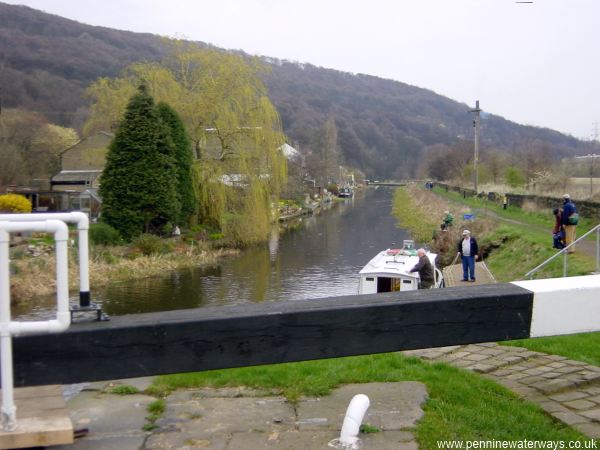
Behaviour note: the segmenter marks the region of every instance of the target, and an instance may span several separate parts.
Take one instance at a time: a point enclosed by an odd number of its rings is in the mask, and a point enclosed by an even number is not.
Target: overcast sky
[[[519,3],[511,0],[160,0],[0,0],[8,3],[21,4],[89,24],[134,31],[181,37],[207,42],[223,48],[243,50],[247,53],[281,58],[349,72],[370,74],[419,86],[473,106],[477,98],[483,110],[520,123],[551,128],[585,139],[593,137],[594,123],[600,120],[600,0],[535,0],[531,3]]]

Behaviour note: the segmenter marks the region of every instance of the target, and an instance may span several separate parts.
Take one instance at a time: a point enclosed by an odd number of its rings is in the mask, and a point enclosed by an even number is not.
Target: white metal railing
[[[12,221],[0,220],[0,352],[2,396],[1,419],[1,427],[3,431],[12,431],[16,429],[16,407],[14,403],[14,390],[12,344],[12,336],[31,334],[44,334],[65,331],[69,326],[72,318],[69,309],[68,276],[68,242],[69,234],[67,225],[63,222],[58,220],[30,221]],[[10,261],[9,256],[10,232],[35,231],[53,233],[56,247],[56,268],[57,310],[56,319],[45,321],[31,321],[23,322],[11,321],[10,300]]]
[[[557,258],[562,254],[563,256],[563,277],[567,277],[568,263],[568,258],[569,250],[579,242],[595,232],[596,234],[596,272],[594,273],[600,274],[600,224],[598,224],[576,240],[536,267],[524,275],[524,278],[532,279],[534,274],[543,268],[552,261]]]

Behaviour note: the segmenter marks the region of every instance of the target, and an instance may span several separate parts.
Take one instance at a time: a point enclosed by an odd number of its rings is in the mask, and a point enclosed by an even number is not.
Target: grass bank
[[[511,392],[493,382],[475,374],[441,363],[430,363],[397,353],[384,354],[225,370],[157,377],[152,388],[157,395],[179,388],[244,386],[283,395],[293,402],[304,396],[316,397],[326,395],[338,386],[351,383],[414,381],[423,382],[427,387],[429,398],[425,406],[425,416],[418,424],[415,432],[420,449],[436,449],[438,440],[583,440],[583,436],[574,430],[554,420],[534,405],[519,399]]]
[[[154,253],[146,255],[131,247],[119,246],[92,246],[90,250],[89,272],[91,289],[114,282],[159,276],[174,270],[186,268],[213,265],[222,257],[237,254],[238,250],[226,249],[214,249],[207,246],[177,242],[169,251],[162,253]],[[52,295],[55,291],[55,259],[53,250],[49,247],[34,257],[21,248],[12,248],[11,263],[11,300],[21,302],[36,296]],[[69,250],[69,288],[77,291],[79,284],[78,251],[73,245]]]

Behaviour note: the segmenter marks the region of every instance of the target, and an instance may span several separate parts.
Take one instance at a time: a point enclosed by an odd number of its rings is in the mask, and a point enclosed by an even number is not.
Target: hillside
[[[344,164],[360,168],[369,176],[400,178],[413,175],[425,147],[439,143],[451,145],[461,138],[472,139],[471,117],[467,112],[469,107],[428,90],[372,76],[351,74],[329,69],[277,60],[264,59],[273,69],[264,79],[273,102],[281,114],[285,132],[293,144],[308,150],[314,145],[314,138],[328,118],[334,117],[338,132],[338,140]],[[42,112],[50,121],[79,128],[86,117],[87,101],[84,95],[85,88],[99,76],[116,76],[123,68],[136,61],[159,60],[163,52],[160,37],[91,26],[24,7],[0,3],[0,83],[3,106],[24,108]],[[482,122],[482,151],[489,149],[512,152],[533,142],[544,147],[547,154],[558,157],[586,152],[586,143],[552,130],[519,125],[489,113]]]
[[[137,61],[159,59],[162,53],[160,37],[148,34],[141,34],[86,25],[57,16],[48,14],[23,6],[17,6],[0,3],[0,86],[2,90],[2,105],[8,107],[21,107],[43,113],[50,120],[62,125],[79,125],[86,111],[80,111],[87,103],[83,92],[89,84],[100,76],[116,76],[126,66]]]

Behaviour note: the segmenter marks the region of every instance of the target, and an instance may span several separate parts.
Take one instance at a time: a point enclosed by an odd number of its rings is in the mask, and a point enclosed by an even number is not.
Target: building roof
[[[280,147],[279,148],[287,159],[292,159],[298,156],[299,155],[299,151],[293,147],[286,143],[285,143]]]
[[[89,183],[93,182],[96,178],[100,176],[103,170],[63,170],[56,175],[51,178],[52,184],[64,184],[80,182],[85,183]]]

